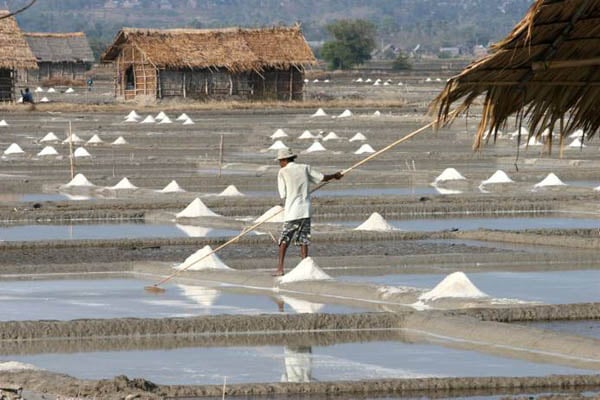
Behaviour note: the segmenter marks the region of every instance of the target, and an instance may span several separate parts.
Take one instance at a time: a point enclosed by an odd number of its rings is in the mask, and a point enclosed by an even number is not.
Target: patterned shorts
[[[284,222],[283,228],[279,240],[279,244],[285,243],[289,245],[295,237],[294,245],[298,246],[305,245],[310,245],[310,237],[311,221],[309,217],[300,219],[289,221]]]

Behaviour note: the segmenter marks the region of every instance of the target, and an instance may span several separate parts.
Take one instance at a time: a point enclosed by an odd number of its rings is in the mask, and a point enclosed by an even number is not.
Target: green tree
[[[340,20],[327,25],[326,29],[334,39],[323,44],[321,51],[321,55],[328,63],[329,69],[348,69],[355,65],[360,64],[370,59],[372,50],[375,49],[376,28],[371,22],[364,20]]]
[[[397,70],[408,70],[412,68],[412,66],[409,60],[409,58],[407,54],[400,50],[392,65],[392,69]]]

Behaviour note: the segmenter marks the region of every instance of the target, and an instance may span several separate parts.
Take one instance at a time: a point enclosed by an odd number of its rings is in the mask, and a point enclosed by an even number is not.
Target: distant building
[[[76,80],[81,80],[85,79],[85,73],[90,69],[94,59],[93,53],[84,32],[58,33],[38,33],[28,32],[23,34],[38,62],[39,70],[28,72],[28,80],[31,79],[41,81],[46,79],[61,78]]]
[[[474,54],[475,58],[480,58],[485,56],[488,55],[488,51],[487,48],[482,45],[475,45],[472,50],[473,54]]]
[[[304,66],[315,64],[315,58],[299,27],[295,26],[260,29],[183,29],[161,30],[126,28],[121,30],[101,58],[103,62],[113,62],[114,68],[116,99],[127,100],[151,100],[178,97],[196,99],[229,98],[258,99],[299,100],[303,98],[304,80]]]
[[[17,82],[21,79],[20,75],[25,75],[25,71],[30,70],[34,70],[38,68],[36,60],[15,19],[11,16],[0,19],[0,101],[16,101],[16,88]],[[6,16],[10,12],[6,10],[0,10],[0,16]]]
[[[447,54],[448,56],[452,57],[456,57],[460,55],[460,48],[456,46],[452,46],[450,47],[440,47],[439,49],[439,53]]]

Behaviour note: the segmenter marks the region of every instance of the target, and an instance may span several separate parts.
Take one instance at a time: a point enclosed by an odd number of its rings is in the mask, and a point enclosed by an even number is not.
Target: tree
[[[364,20],[339,20],[326,26],[327,31],[333,36],[334,40],[324,43],[321,51],[321,55],[328,63],[329,69],[348,69],[355,65],[360,64],[370,59],[372,50],[375,49],[376,28],[371,22]]]
[[[409,58],[407,54],[400,50],[392,65],[392,69],[397,70],[408,70],[412,68],[412,66],[409,60]]]

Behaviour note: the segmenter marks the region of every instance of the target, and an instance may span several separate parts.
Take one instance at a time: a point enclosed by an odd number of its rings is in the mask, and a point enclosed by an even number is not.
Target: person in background
[[[33,96],[28,87],[23,90],[25,91],[21,90],[21,94],[23,103],[27,103],[34,104]]]

